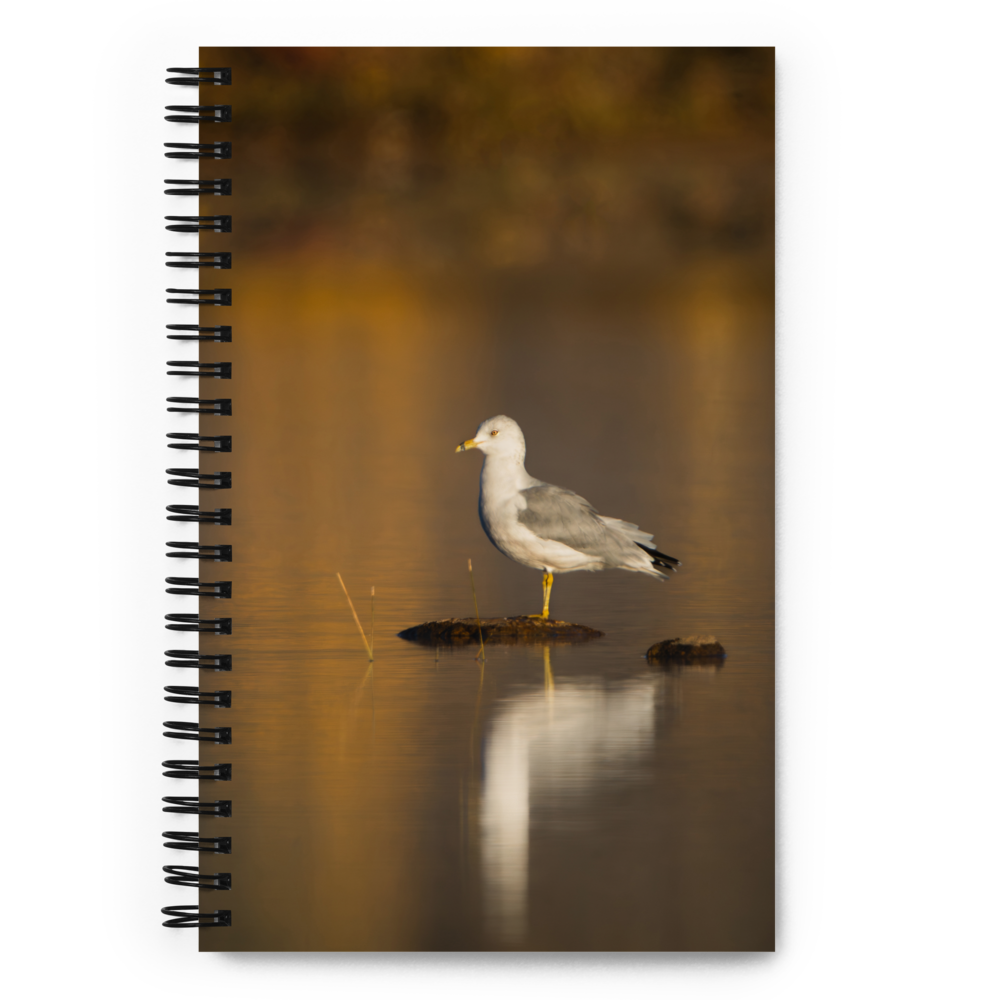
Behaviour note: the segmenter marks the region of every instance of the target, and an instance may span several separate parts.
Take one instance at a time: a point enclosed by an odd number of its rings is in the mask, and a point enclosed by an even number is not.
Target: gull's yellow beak
[[[479,447],[474,439],[469,439],[458,445],[454,452],[459,453],[467,450]]]

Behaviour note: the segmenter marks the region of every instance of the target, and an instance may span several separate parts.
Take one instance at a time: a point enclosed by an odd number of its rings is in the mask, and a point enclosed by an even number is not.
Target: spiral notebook
[[[200,66],[170,69],[165,144],[170,482],[165,747],[165,879],[191,895],[163,909],[170,928],[198,928],[201,950],[768,951],[774,944],[773,339],[774,74],[772,49],[202,48]]]

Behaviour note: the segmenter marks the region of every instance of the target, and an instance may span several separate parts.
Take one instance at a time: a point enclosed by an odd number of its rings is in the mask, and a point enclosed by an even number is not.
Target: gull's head
[[[523,461],[526,453],[524,436],[518,424],[512,419],[502,414],[484,421],[479,427],[474,438],[465,441],[456,448],[456,452],[461,452],[476,448],[480,450],[487,456],[506,457]]]

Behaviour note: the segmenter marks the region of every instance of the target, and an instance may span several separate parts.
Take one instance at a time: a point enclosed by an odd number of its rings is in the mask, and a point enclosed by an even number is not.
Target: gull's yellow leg
[[[528,618],[536,618],[547,619],[549,616],[549,605],[552,586],[554,579],[554,575],[546,571],[543,575],[543,610],[541,615],[529,615]]]

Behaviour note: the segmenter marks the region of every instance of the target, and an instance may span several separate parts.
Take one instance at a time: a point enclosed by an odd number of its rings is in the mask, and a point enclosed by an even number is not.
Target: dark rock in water
[[[727,653],[713,635],[695,635],[686,637],[665,640],[655,644],[646,651],[647,660],[659,662],[692,662],[724,659]]]
[[[585,626],[549,619],[519,616],[510,618],[470,619],[448,619],[423,623],[398,633],[400,638],[428,645],[459,645],[478,644],[480,640],[480,624],[484,643],[505,644],[548,642],[563,643],[581,642],[600,637],[605,633]]]

